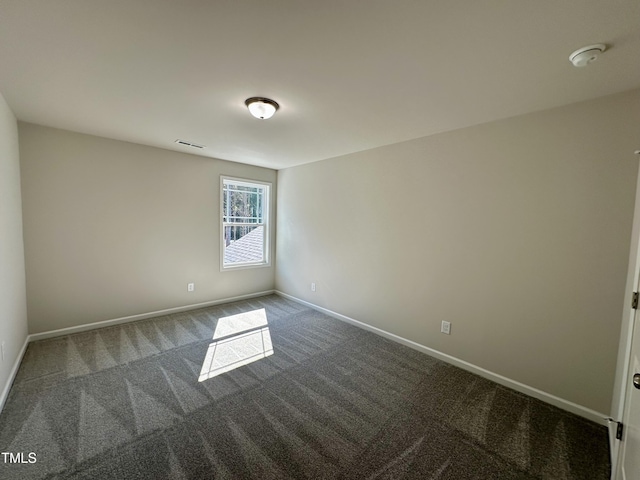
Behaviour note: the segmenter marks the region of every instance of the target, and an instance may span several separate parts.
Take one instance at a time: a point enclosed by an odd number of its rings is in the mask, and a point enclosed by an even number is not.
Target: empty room
[[[592,1],[334,1],[2,0],[0,7],[0,479],[245,479],[640,480],[640,327],[635,329],[640,273],[640,62],[640,3],[635,0]]]

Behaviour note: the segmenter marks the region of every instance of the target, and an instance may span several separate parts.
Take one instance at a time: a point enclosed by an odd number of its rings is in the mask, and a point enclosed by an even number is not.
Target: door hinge
[[[621,440],[622,440],[624,427],[622,422],[618,422],[617,424],[616,435],[616,439]]]
[[[632,308],[634,309],[638,309],[639,297],[639,292],[633,292],[632,301]]]

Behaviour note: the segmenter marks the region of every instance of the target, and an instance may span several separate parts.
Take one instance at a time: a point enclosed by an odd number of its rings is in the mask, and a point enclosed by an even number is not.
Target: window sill
[[[221,272],[225,272],[237,270],[241,270],[255,268],[262,268],[271,266],[271,262],[262,262],[260,263],[240,264],[234,265],[222,266],[220,269]]]

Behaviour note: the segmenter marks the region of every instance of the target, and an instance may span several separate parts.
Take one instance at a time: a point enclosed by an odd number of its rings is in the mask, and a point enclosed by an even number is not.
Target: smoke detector
[[[604,44],[597,44],[580,48],[572,53],[569,57],[570,62],[576,67],[584,67],[591,63],[595,61],[601,53],[605,51],[606,47]]]

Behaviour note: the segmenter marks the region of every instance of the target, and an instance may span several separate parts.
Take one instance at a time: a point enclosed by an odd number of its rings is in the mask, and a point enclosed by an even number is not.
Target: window
[[[222,269],[264,265],[269,265],[268,244],[268,219],[270,184],[221,176],[222,234],[221,263]]]

